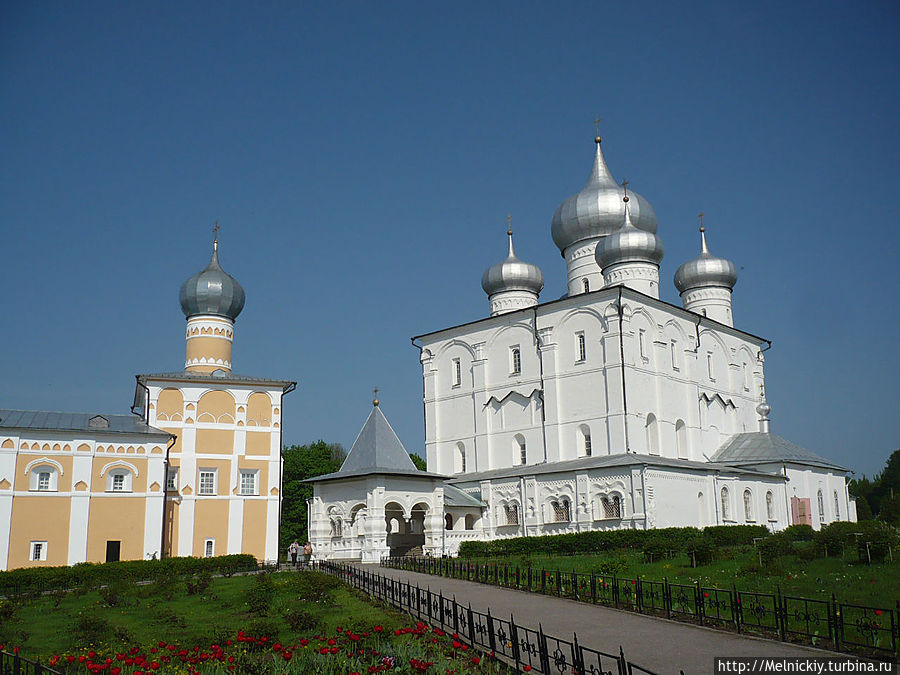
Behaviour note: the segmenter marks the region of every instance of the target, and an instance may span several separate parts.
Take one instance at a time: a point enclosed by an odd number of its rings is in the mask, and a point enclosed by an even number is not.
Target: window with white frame
[[[715,380],[715,376],[713,364],[713,356],[712,352],[708,352],[707,355],[708,379],[711,380]]]
[[[646,340],[646,331],[643,329],[639,329],[639,348],[641,357],[645,362],[649,360],[648,356]]]
[[[33,491],[57,491],[59,471],[55,466],[47,464],[42,464],[31,469],[29,479],[29,489]]]
[[[44,541],[32,541],[30,544],[29,560],[34,561],[46,561],[47,559],[48,542]]]
[[[199,469],[198,493],[201,495],[216,495],[216,469]]]
[[[166,491],[177,491],[178,469],[177,467],[169,467],[167,472],[167,476]]]
[[[671,364],[673,371],[680,371],[680,361],[678,357],[678,345],[676,340],[672,339],[670,342],[670,348]]]
[[[519,523],[518,504],[506,504],[504,508],[506,519],[506,525],[518,525]]]
[[[128,469],[122,468],[114,468],[109,471],[107,475],[107,492],[132,492],[132,473]]]
[[[554,522],[570,522],[570,512],[569,501],[566,499],[561,499],[550,502],[553,513]]]
[[[766,501],[767,519],[771,521],[775,520],[774,503],[774,497],[772,491],[767,491],[766,496]]]
[[[519,347],[513,347],[511,350],[511,374],[521,374],[521,353]]]
[[[207,538],[204,543],[204,557],[214,557],[215,553],[215,539]]]
[[[840,508],[838,492],[835,490],[833,494],[834,500],[834,512],[835,520],[840,520]]]
[[[825,523],[824,502],[824,498],[823,493],[820,488],[817,493],[817,503],[819,515],[819,523]]]
[[[452,386],[461,386],[461,363],[459,358],[452,359]]]
[[[527,464],[527,452],[526,443],[524,438],[520,436],[517,439],[519,450],[519,458],[520,464],[524,465]]]
[[[586,359],[586,341],[585,334],[582,332],[576,334],[576,342],[577,358],[577,362],[584,362]]]
[[[257,486],[258,470],[241,469],[240,474],[240,495],[254,495],[258,494]]]
[[[617,495],[613,495],[611,498],[607,496],[602,497],[601,501],[604,519],[617,519],[621,518],[621,498]]]
[[[592,441],[590,432],[586,432],[584,435],[584,456],[588,457],[592,456]]]
[[[750,383],[749,368],[747,362],[742,362],[742,383],[744,391],[749,391],[750,387]]]
[[[746,521],[753,521],[752,494],[749,489],[745,489],[743,494],[744,506],[744,515]]]

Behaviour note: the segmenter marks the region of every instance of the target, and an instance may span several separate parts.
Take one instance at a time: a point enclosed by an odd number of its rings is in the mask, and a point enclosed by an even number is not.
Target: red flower
[[[704,592],[703,595],[705,597],[709,597],[709,593],[708,592]]]
[[[306,646],[309,644],[309,639],[304,638],[300,640],[300,645],[305,647]]]
[[[331,647],[329,651],[330,651],[331,654],[335,654],[339,651],[337,647]]]
[[[282,651],[282,656],[285,661],[290,661],[292,657],[292,652],[288,651],[284,651],[283,653]]]
[[[328,649],[327,647],[323,647],[319,649],[319,653],[324,655],[327,654],[328,654]]]
[[[273,643],[272,649],[277,652],[281,651],[282,649],[282,645],[279,643],[275,643],[274,645]]]
[[[375,625],[377,626],[373,626],[373,632],[380,633],[384,631],[383,626],[379,625]]]
[[[526,665],[523,667],[523,671],[528,672],[532,670],[532,669],[530,665]]]
[[[471,658],[471,663],[474,665],[479,665],[480,663],[480,658],[476,656]]]
[[[114,667],[110,669],[110,671],[111,675],[120,675],[121,671],[121,667]]]
[[[882,610],[876,609],[875,611],[874,609],[874,614],[877,616],[881,616],[882,614]]]

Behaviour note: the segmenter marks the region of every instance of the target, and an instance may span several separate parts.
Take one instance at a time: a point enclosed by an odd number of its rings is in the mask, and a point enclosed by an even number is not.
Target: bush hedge
[[[752,544],[753,539],[771,536],[766,526],[746,525],[706,527],[702,530],[690,527],[647,530],[636,530],[630,529],[586,532],[534,537],[520,537],[490,541],[467,541],[460,545],[459,555],[465,558],[532,554],[559,555],[600,552],[625,549],[653,552],[662,550],[682,552],[689,541],[702,537],[716,547]]]
[[[70,566],[21,568],[0,573],[0,595],[11,596],[63,589],[93,589],[121,582],[129,583],[178,579],[185,579],[202,573],[231,575],[237,572],[255,570],[258,566],[256,558],[248,554],[235,554],[208,558],[178,557],[142,561],[138,560],[103,563],[81,563]]]

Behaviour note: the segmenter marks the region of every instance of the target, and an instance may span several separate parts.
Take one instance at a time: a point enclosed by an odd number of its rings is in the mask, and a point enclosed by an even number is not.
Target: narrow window
[[[670,340],[670,347],[671,363],[673,371],[678,371],[680,368],[678,357],[678,349],[676,340]]]
[[[840,520],[840,509],[838,493],[836,490],[833,494],[834,498],[834,510],[835,520]]]
[[[199,490],[199,494],[204,495],[215,495],[215,471],[200,471]]]
[[[767,517],[770,521],[775,519],[774,512],[774,499],[772,491],[767,491],[766,496],[766,503]]]
[[[684,421],[680,419],[676,421],[675,428],[676,442],[677,456],[682,459],[687,459],[688,455],[686,426]]]
[[[206,539],[204,546],[204,557],[213,557],[214,553],[215,539]]]
[[[639,333],[639,343],[640,355],[643,360],[647,361],[646,338],[646,331],[640,328]]]
[[[523,438],[518,441],[519,446],[520,464],[525,465],[527,462],[527,456],[526,443]]]
[[[31,555],[30,559],[33,561],[37,561],[46,560],[46,542],[31,542]]]
[[[585,456],[589,457],[592,456],[592,442],[590,433],[586,433],[584,437],[584,450]]]
[[[577,346],[578,362],[584,362],[586,359],[586,341],[584,333],[577,333]]]
[[[742,376],[743,388],[745,391],[749,391],[749,372],[748,365],[745,361],[742,364]]]
[[[618,495],[614,495],[612,500],[613,508],[613,518],[621,518],[622,516],[621,504],[621,500]]]
[[[466,454],[464,449],[462,450],[461,451],[461,472],[466,472]]]
[[[589,278],[584,278],[582,281],[583,287],[583,292],[587,294],[590,290]]]
[[[512,374],[521,374],[521,356],[520,349],[517,347],[512,349],[511,354],[512,364]]]
[[[509,504],[504,507],[506,518],[506,525],[519,525],[518,508],[518,504]]]
[[[253,495],[257,494],[257,490],[256,481],[257,475],[256,471],[251,470],[249,471],[241,471],[240,480],[240,493],[243,495]]]
[[[728,490],[726,487],[722,487],[720,495],[721,498],[722,516],[723,521],[726,521],[730,519],[730,515],[728,494]]]
[[[819,519],[820,523],[825,523],[824,504],[824,499],[822,490],[820,489],[817,493],[817,503],[819,514]]]
[[[452,360],[452,378],[453,386],[459,386],[461,383],[461,366],[460,359],[457,358]]]
[[[745,519],[747,521],[753,521],[752,494],[750,490],[746,489],[743,494],[744,505]]]
[[[50,491],[50,472],[40,472],[38,475],[38,480],[37,489],[40,491]]]
[[[713,362],[713,355],[710,351],[707,354],[708,377],[711,381],[715,379],[714,375]]]
[[[570,520],[569,503],[566,499],[551,502],[551,507],[553,508],[554,516],[554,522],[567,522]]]
[[[169,467],[167,474],[167,478],[166,491],[177,491],[177,485],[178,467]]]
[[[613,505],[609,498],[604,496],[601,501],[603,509],[603,515],[605,519],[611,519],[615,517],[614,512]]]

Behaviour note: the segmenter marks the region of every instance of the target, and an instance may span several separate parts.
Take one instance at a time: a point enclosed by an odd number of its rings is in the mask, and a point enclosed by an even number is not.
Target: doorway
[[[120,560],[120,555],[121,541],[107,541],[106,546],[106,562],[114,562]]]

